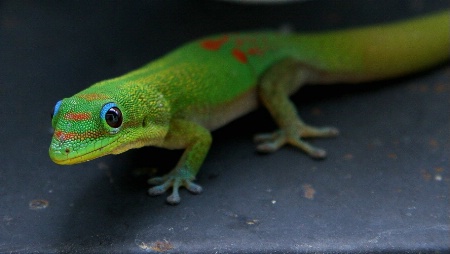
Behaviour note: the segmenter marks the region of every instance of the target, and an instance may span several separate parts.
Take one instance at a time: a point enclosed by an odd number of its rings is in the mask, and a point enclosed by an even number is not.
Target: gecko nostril
[[[66,148],[65,151],[67,154],[70,153],[70,149],[68,148]]]

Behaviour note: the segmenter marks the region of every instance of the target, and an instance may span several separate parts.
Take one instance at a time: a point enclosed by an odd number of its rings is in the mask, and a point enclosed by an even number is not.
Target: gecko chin
[[[85,162],[90,160],[85,160],[77,158],[68,158],[70,159],[62,158],[63,159],[52,156],[52,154],[51,153],[50,157],[54,163],[61,165],[71,165],[80,163]]]
[[[94,150],[94,151],[84,154],[75,154],[75,156],[71,156],[71,155],[64,152],[57,151],[53,151],[50,149],[49,153],[51,160],[57,164],[62,165],[71,165],[80,163],[92,160],[103,156],[107,154],[102,151],[102,152]]]
[[[116,143],[117,139],[112,142],[104,146],[96,148],[87,152],[81,153],[78,151],[71,151],[70,148],[65,148],[58,145],[51,145],[49,149],[49,155],[52,161],[60,165],[71,165],[81,163],[88,161],[110,154],[114,153],[116,147],[112,144]]]

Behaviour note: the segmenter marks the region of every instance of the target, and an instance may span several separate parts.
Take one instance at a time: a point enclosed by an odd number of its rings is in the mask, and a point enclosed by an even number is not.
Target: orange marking
[[[98,100],[107,99],[108,97],[107,95],[103,94],[81,94],[76,96],[84,99],[88,101]]]
[[[232,53],[234,57],[235,58],[240,62],[246,64],[248,60],[244,52],[239,49],[235,49],[237,48],[233,49]]]
[[[60,130],[58,130],[54,132],[54,134],[55,138],[62,142],[69,140],[83,140],[91,138],[96,138],[101,136],[102,134],[101,132],[89,131],[83,132],[85,133],[68,132],[64,132]]]
[[[58,140],[62,142],[68,140],[74,139],[77,135],[78,134],[72,133],[66,133],[59,130],[54,132],[56,133],[54,134]]]
[[[89,113],[84,112],[82,113],[68,113],[64,115],[64,118],[68,120],[73,120],[77,121],[82,120],[86,120],[91,119],[91,114]]]
[[[205,49],[210,50],[219,50],[222,46],[222,45],[228,41],[228,36],[224,35],[224,36],[218,39],[212,39],[206,40],[201,42],[201,46]]]

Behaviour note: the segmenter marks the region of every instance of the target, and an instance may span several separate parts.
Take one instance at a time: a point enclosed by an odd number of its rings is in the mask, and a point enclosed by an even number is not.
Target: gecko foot
[[[299,124],[296,131],[292,132],[293,131],[288,132],[284,130],[279,130],[272,133],[259,134],[254,137],[254,140],[257,144],[256,150],[264,153],[269,153],[277,151],[281,147],[286,144],[292,145],[304,151],[310,156],[314,158],[321,159],[326,157],[326,151],[322,149],[315,147],[304,141],[300,138],[323,137],[332,137],[338,135],[339,131],[335,128],[331,127],[325,127],[319,128],[306,125],[302,124],[302,125]]]
[[[168,196],[166,200],[169,204],[173,205],[177,205],[181,200],[179,193],[179,189],[182,185],[184,187],[192,193],[197,194],[202,193],[202,187],[196,184],[190,179],[185,179],[182,177],[170,173],[162,177],[157,177],[149,179],[148,183],[152,185],[157,185],[148,190],[149,195],[153,196],[162,194],[172,187],[172,193]]]

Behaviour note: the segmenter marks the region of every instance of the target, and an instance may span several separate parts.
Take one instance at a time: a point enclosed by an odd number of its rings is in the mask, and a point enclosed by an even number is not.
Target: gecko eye
[[[103,106],[101,113],[101,116],[111,128],[118,128],[122,125],[123,119],[122,113],[115,103],[108,103]]]
[[[62,100],[58,101],[54,107],[54,109],[52,113],[51,112],[51,117],[53,120],[53,118],[58,112],[62,102]]]
[[[122,122],[122,114],[119,108],[115,107],[112,107],[107,111],[105,115],[105,119],[107,123],[110,127],[117,128],[121,126]]]

